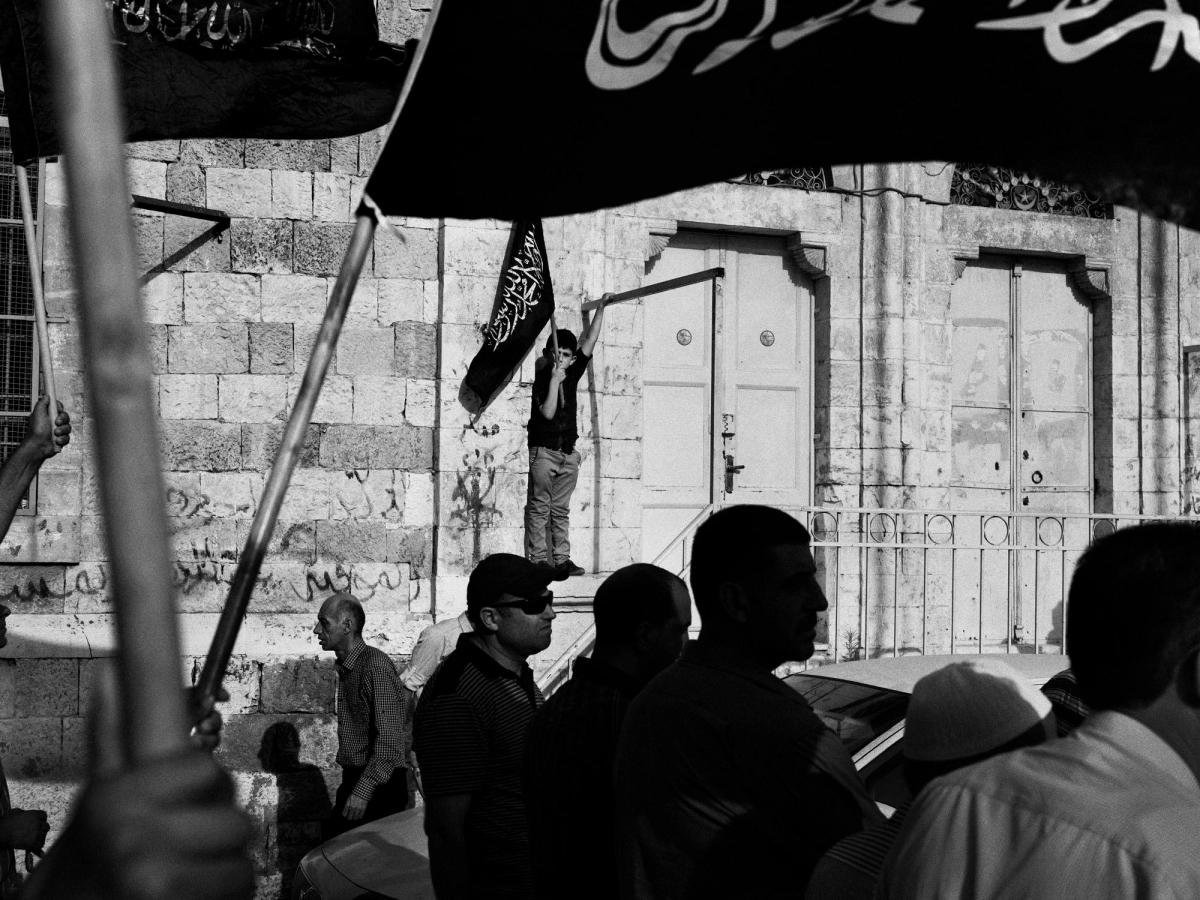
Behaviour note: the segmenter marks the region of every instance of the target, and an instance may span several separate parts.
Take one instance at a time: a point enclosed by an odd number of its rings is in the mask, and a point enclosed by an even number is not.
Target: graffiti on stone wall
[[[476,450],[472,453],[463,454],[463,468],[456,473],[456,485],[451,497],[453,507],[450,512],[450,518],[470,527],[473,539],[472,554],[472,563],[477,564],[481,558],[481,534],[484,527],[490,527],[497,518],[503,518],[503,513],[488,499],[495,486],[496,470],[493,452]]]

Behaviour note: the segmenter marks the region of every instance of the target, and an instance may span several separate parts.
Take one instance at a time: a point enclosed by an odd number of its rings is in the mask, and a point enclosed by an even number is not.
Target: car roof
[[[797,674],[854,682],[884,689],[910,693],[917,680],[926,675],[952,663],[970,660],[978,654],[911,655],[840,663],[808,669]],[[1033,684],[1040,686],[1057,673],[1069,667],[1069,659],[1063,654],[995,654],[1004,662],[1029,679]]]

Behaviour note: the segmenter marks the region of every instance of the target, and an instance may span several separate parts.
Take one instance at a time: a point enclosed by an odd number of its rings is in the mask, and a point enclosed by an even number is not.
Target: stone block
[[[209,167],[206,171],[206,193],[210,207],[222,210],[233,216],[269,218],[272,214],[271,205],[271,172],[264,168],[237,169],[217,167]]]
[[[172,273],[159,273],[150,278],[142,287],[141,296],[144,315],[147,323],[178,324],[183,322],[183,279],[181,275]]]
[[[174,419],[215,419],[217,415],[217,376],[212,374],[167,374],[157,376],[159,392],[159,413],[163,418]]]
[[[132,218],[137,270],[143,274],[162,270],[164,239],[164,217],[160,215],[135,213]]]
[[[394,324],[405,321],[422,321],[425,317],[425,282],[417,279],[399,278],[377,279],[377,319],[382,324]]]
[[[404,502],[404,485],[402,473],[389,469],[360,470],[360,469],[345,470],[343,480],[330,483],[334,493],[334,507],[331,519],[381,520],[392,525],[399,525],[402,521]]]
[[[330,141],[331,155],[331,171],[335,173],[344,174],[348,176],[355,175],[359,172],[359,149],[360,139],[358,135],[342,138],[335,138]]]
[[[238,323],[221,323],[196,325],[170,325],[165,327],[166,341],[167,371],[174,374],[234,374],[247,372],[249,365],[249,345],[246,325]]]
[[[377,232],[374,245],[373,275],[380,278],[410,278],[425,279],[438,278],[438,236],[435,230],[398,227]],[[501,260],[492,270],[493,274],[498,271]]]
[[[391,326],[368,328],[349,328],[344,330],[339,341],[337,356],[337,372],[344,375],[369,376],[388,376],[394,374],[396,346],[395,330]]]
[[[180,161],[210,167],[238,168],[245,165],[245,139],[197,139],[184,141],[180,149]]]
[[[433,526],[424,527],[405,527],[397,529],[391,529],[386,532],[387,550],[387,560],[393,562],[405,562],[409,564],[412,578],[431,578],[433,561]]]
[[[292,222],[286,219],[233,219],[230,232],[231,264],[233,271],[244,273],[291,273],[293,264],[292,241]]]
[[[250,374],[287,374],[293,372],[294,366],[293,326],[289,324],[271,322],[269,323],[250,323],[249,331]]]
[[[329,487],[326,471],[319,469],[299,469],[294,472],[280,512],[280,521],[292,523],[328,519],[332,511],[332,493]]]
[[[63,595],[65,591],[65,567],[50,565],[31,565],[11,564],[0,566],[0,601],[9,607],[14,615],[61,612],[63,608]],[[15,537],[11,530],[7,540],[0,547],[0,553],[12,559],[11,550],[8,546]],[[15,631],[19,627],[18,620],[9,622],[9,627]],[[13,532],[18,527],[14,523]]]
[[[207,205],[206,194],[206,182],[204,170],[200,165],[178,162],[172,162],[167,164],[166,179],[166,199],[171,202],[182,203],[203,207]]]
[[[269,469],[278,453],[281,444],[284,427],[282,423],[248,423],[241,426],[241,468],[263,470]],[[302,467],[310,467],[318,465],[318,459],[321,425],[310,425],[306,432],[298,465]]]
[[[0,757],[3,761],[8,779],[36,778],[61,772],[62,765],[62,719],[56,716],[50,717],[0,720]]]
[[[404,380],[394,377],[378,377],[360,376],[355,378],[353,420],[355,425],[401,425],[405,420]]]
[[[414,322],[401,322],[395,326],[395,350],[396,374],[409,378],[432,379],[437,377],[438,341],[438,333],[436,325]]]
[[[130,158],[125,161],[129,185],[130,193],[164,200],[166,193],[166,184],[167,162],[160,160]]]
[[[311,565],[315,560],[315,522],[308,521],[288,524],[278,527],[273,532],[267,549],[267,559],[284,562]],[[236,547],[244,547],[252,523],[246,520],[239,520],[233,523],[236,527]]]
[[[353,380],[350,376],[336,375],[327,375],[313,413],[313,421],[323,423],[350,423],[353,419]],[[300,374],[288,375],[288,411],[295,405],[302,379]],[[298,348],[300,336],[298,328],[296,344]],[[307,358],[303,363],[307,366]]]
[[[166,470],[230,471],[240,468],[240,448],[241,434],[239,425],[219,422],[175,421],[163,421],[158,423],[163,453],[163,465]]]
[[[184,276],[184,312],[186,321],[190,323],[227,323],[235,321],[259,321],[262,317],[262,308],[259,278],[252,275],[244,274],[189,273]]]
[[[502,266],[511,235],[509,228],[483,228],[471,223],[447,223],[443,231],[445,246],[445,268],[448,273],[496,277]]]
[[[350,179],[348,175],[332,173],[318,173],[313,174],[312,217],[320,221],[348,222],[352,220],[352,210],[350,204]]]
[[[404,507],[402,511],[404,526],[429,526],[433,524],[434,494],[434,477],[433,473],[417,472],[403,472],[404,492]]]
[[[372,562],[385,562],[387,554],[387,530],[382,522],[364,522],[352,520],[326,522],[318,521],[316,525],[316,548],[318,561],[345,563]]]
[[[81,472],[77,470],[43,469],[39,472],[37,488],[37,510],[39,514],[53,516],[79,516],[82,507],[81,486]]]
[[[286,377],[278,375],[231,375],[220,375],[219,388],[219,417],[226,422],[265,422],[286,419],[288,405]]]
[[[466,275],[455,273],[447,273],[443,287],[442,321],[478,325],[484,325],[490,321],[491,315],[497,296],[497,277],[494,271],[491,275]]]
[[[261,709],[263,713],[331,713],[335,710],[336,692],[336,673],[329,661],[322,661],[315,658],[276,660],[264,662],[262,673],[262,690]]]
[[[245,158],[247,167],[278,170],[279,169],[306,172],[328,172],[330,168],[330,143],[327,139],[311,140],[262,140],[252,139],[246,141]]]
[[[420,427],[434,427],[437,410],[437,385],[435,381],[419,379],[407,379],[405,383],[405,393],[404,420],[410,425]]]
[[[278,170],[272,172],[272,214],[278,218],[289,219],[311,219],[313,215],[313,176],[311,172],[299,172]]]
[[[262,277],[262,317],[263,321],[284,322],[295,324],[319,324],[322,320],[326,305],[328,289],[327,279],[308,275],[291,275],[267,274]]]
[[[261,473],[247,472],[200,472],[200,484],[201,494],[208,500],[205,510],[205,514],[221,518],[250,519],[255,514],[265,481],[265,475]]]
[[[163,253],[160,267],[173,272],[229,272],[231,267],[230,242],[226,233],[217,231],[213,222],[181,216],[165,216],[164,221]]]
[[[326,222],[296,222],[294,234],[295,272],[309,275],[336,275],[339,271],[354,228],[353,224]]]
[[[207,496],[197,494],[199,502],[192,507],[192,516],[175,516],[168,518],[171,534],[172,559],[185,562],[214,561],[221,563],[236,562],[241,544],[233,521],[215,518]]]
[[[79,715],[79,669],[77,659],[23,659],[18,662],[14,675],[14,715],[19,718],[28,718]]]

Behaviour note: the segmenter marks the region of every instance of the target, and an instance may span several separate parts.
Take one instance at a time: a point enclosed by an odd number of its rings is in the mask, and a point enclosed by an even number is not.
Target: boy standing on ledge
[[[580,457],[575,445],[578,438],[576,388],[590,361],[603,319],[604,309],[601,304],[580,341],[569,329],[559,329],[547,342],[543,356],[536,364],[528,433],[530,457],[527,503],[525,509],[525,555],[532,563],[555,568],[562,577],[584,574],[584,570],[570,559],[569,520],[569,502],[577,482]],[[547,541],[547,524],[551,537]]]

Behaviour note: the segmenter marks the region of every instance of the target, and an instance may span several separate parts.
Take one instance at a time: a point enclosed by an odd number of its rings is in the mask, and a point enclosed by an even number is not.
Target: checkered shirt
[[[339,747],[336,760],[342,766],[364,767],[353,794],[368,801],[377,787],[391,779],[394,769],[404,766],[405,724],[409,716],[409,693],[402,688],[396,668],[389,657],[379,650],[359,641],[336,666],[339,678],[337,691]]]

